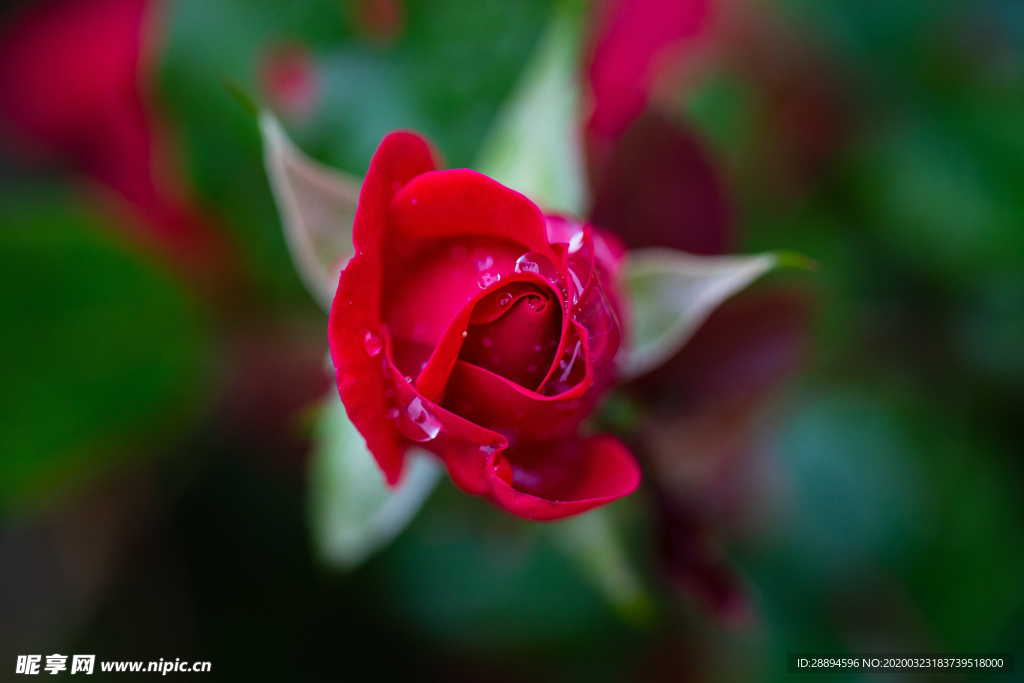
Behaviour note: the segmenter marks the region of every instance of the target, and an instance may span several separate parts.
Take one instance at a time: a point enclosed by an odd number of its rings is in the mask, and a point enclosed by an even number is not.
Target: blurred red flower
[[[75,168],[119,196],[141,219],[142,228],[165,249],[194,266],[212,259],[218,250],[217,241],[203,218],[159,182],[157,164],[167,165],[167,159],[157,157],[153,121],[144,101],[140,85],[145,79],[142,44],[151,3],[146,0],[55,0],[35,6],[15,19],[0,39],[0,115],[25,146],[71,161]]]

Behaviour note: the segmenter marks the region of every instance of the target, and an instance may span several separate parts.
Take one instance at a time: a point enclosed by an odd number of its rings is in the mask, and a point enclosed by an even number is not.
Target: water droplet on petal
[[[382,347],[382,343],[378,335],[372,331],[366,331],[364,337],[364,348],[369,357],[375,357],[380,354]]]
[[[400,411],[396,408],[390,408],[386,413],[387,419],[392,420],[396,420],[399,416]]]
[[[500,274],[492,269],[486,269],[479,274],[477,282],[478,286],[482,289],[486,289],[492,285],[500,281]]]
[[[495,343],[491,337],[483,337],[481,341],[482,346],[486,348],[490,348]]]
[[[468,331],[465,331],[465,329],[462,333],[462,337],[464,338],[468,336]]]
[[[540,276],[552,283],[561,286],[561,282],[557,269],[548,257],[538,252],[529,252],[520,256],[517,260],[515,266],[516,273],[532,273]]]
[[[499,308],[506,308],[512,303],[513,297],[511,294],[512,293],[505,292],[498,294],[496,302]]]
[[[412,382],[412,378],[409,376],[405,376],[405,378],[404,378],[407,383],[411,383]]]
[[[430,409],[425,401],[416,395],[410,395],[406,400],[402,411],[397,415],[398,421],[397,426],[405,437],[418,442],[425,442],[434,439],[438,434],[442,426],[440,421]]]

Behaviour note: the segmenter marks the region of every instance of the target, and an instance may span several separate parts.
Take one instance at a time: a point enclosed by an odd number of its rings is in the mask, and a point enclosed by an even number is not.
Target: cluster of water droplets
[[[564,281],[553,262],[544,255],[536,252],[529,252],[520,256],[516,263],[516,273],[528,272],[541,276],[562,292],[566,314],[586,329],[591,361],[596,365],[611,359],[619,345],[619,324],[613,308],[603,290],[598,275],[600,265],[595,262],[593,239],[588,228],[574,221],[553,216],[548,221],[548,238],[551,243],[564,245],[567,261],[566,273],[568,282]],[[544,393],[552,395],[565,391],[571,386],[573,369],[583,358],[582,342],[570,327],[570,335],[556,372],[544,388]]]

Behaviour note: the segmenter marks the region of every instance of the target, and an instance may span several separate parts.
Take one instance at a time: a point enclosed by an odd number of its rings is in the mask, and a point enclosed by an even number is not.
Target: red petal
[[[516,515],[537,520],[556,520],[592,509],[632,493],[640,483],[640,470],[636,460],[623,443],[611,436],[598,436],[585,439],[574,439],[525,445],[511,452],[495,453],[494,464],[487,473],[492,490],[491,497],[497,504]]]
[[[513,514],[533,519],[550,520],[577,514],[631,493],[639,484],[640,474],[636,460],[616,438],[604,436],[579,441],[574,433],[566,438],[527,444],[507,450],[511,445],[504,435],[466,419],[426,399],[409,383],[403,380],[390,357],[392,347],[386,342],[383,362],[388,365],[386,397],[395,431],[411,436],[444,460],[454,483],[468,493],[484,496]],[[407,418],[422,414],[424,408],[429,412],[430,430],[421,430]],[[411,404],[416,406],[416,413],[404,412]]]
[[[459,358],[471,364],[488,369],[496,374],[530,390],[536,390],[552,365],[561,335],[562,317],[560,302],[551,292],[528,283],[513,283],[512,287],[504,287],[475,306],[467,336],[463,345]]]
[[[343,271],[331,311],[328,330],[332,357],[336,368],[339,391],[349,417],[363,436],[390,483],[396,484],[401,474],[404,446],[394,427],[385,416],[389,408],[381,357],[368,353],[367,334],[386,334],[381,328],[381,298],[383,271],[381,241],[389,226],[388,206],[394,193],[416,176],[436,169],[434,156],[428,143],[416,134],[398,131],[386,137],[375,154],[362,187],[353,229],[353,238],[356,254]]]
[[[582,418],[589,413],[597,399],[597,392],[591,390],[593,371],[589,364],[584,379],[567,392],[554,396],[544,396],[477,366],[459,360],[455,366],[449,379],[445,407],[473,422],[506,435],[513,443],[538,441],[574,435]]]
[[[555,256],[547,240],[544,216],[536,205],[524,196],[477,172],[464,168],[425,174],[417,178],[397,193],[391,203],[393,219],[393,239],[397,242],[479,237],[499,239],[515,243],[524,247],[524,251],[537,251],[554,260]]]
[[[441,335],[432,351],[428,353],[429,358],[422,368],[418,365],[406,373],[416,379],[417,390],[430,400],[436,402],[443,402],[449,377],[468,337],[468,329],[481,302],[488,299],[493,300],[497,293],[498,287],[483,291],[476,287],[476,292],[450,320],[447,327]],[[525,289],[535,291],[541,287],[547,287],[546,281],[531,273],[513,273],[499,290],[504,291]],[[443,313],[431,308],[426,300],[419,311],[431,311],[439,320],[433,321],[434,325],[447,319]],[[431,325],[424,325],[427,334],[431,334]],[[428,281],[422,290],[430,289]],[[457,300],[453,298],[448,298],[448,304]],[[408,367],[399,363],[400,368]]]

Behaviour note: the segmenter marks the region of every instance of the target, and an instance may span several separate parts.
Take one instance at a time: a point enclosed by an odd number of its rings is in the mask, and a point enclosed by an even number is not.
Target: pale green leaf
[[[361,180],[313,161],[293,144],[275,117],[264,111],[259,119],[264,145],[264,163],[283,226],[286,239],[295,267],[307,289],[326,310],[330,309],[341,271],[353,253],[352,230]]]
[[[500,113],[482,147],[475,166],[479,171],[524,194],[546,210],[581,215],[587,203],[586,184],[582,154],[579,72],[580,40],[584,3],[570,1],[559,4],[515,91]]]
[[[700,256],[669,249],[652,248],[628,251],[624,279],[631,301],[630,338],[617,358],[621,377],[628,379],[644,374],[670,359],[688,340],[696,330],[723,301],[746,287],[762,275],[779,266],[813,267],[813,262],[797,254],[785,252],[754,255]]]
[[[344,406],[332,390],[319,421],[311,471],[310,507],[316,544],[323,558],[331,565],[347,569],[357,566],[396,537],[415,516],[441,477],[443,469],[432,455],[421,449],[407,451],[405,470],[398,486],[392,489],[385,484],[382,473],[360,434],[348,418]]]

